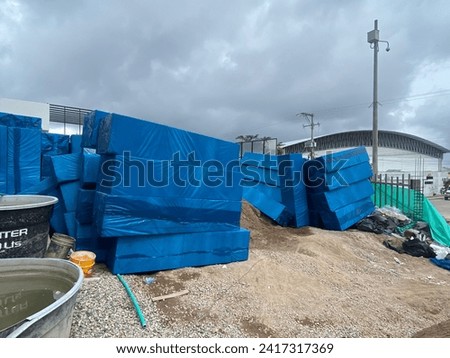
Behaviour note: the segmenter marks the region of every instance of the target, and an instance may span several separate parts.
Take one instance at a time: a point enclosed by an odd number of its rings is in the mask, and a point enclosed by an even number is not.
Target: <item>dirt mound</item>
[[[449,338],[450,336],[450,320],[447,320],[447,321],[439,323],[430,327],[424,329],[420,331],[413,335],[413,338]]]
[[[450,308],[447,302],[450,294],[450,284],[447,271],[437,267],[425,259],[399,254],[382,245],[385,236],[353,230],[341,232],[308,227],[298,229],[280,227],[248,203],[243,201],[241,226],[251,230],[250,252],[248,261],[197,268],[190,268],[158,273],[156,283],[152,288],[159,295],[161,290],[174,282],[189,290],[189,294],[166,304],[158,304],[158,309],[173,324],[191,325],[195,323],[217,326],[217,336],[233,336],[238,329],[240,337],[412,337],[424,328],[450,319]],[[448,330],[437,325],[437,331],[427,333],[436,336],[448,335]]]
[[[449,337],[450,306],[447,301],[450,296],[450,279],[447,271],[431,263],[428,259],[399,254],[382,245],[386,236],[352,230],[342,231],[329,231],[307,226],[299,229],[279,227],[249,204],[243,202],[241,226],[251,230],[249,260],[227,264],[162,271],[154,274],[155,283],[145,284],[141,275],[127,275],[127,281],[140,302],[145,303],[145,313],[164,329],[159,334],[186,337],[306,337]],[[153,303],[151,297],[169,294],[186,289],[189,294]],[[147,337],[145,330],[133,329],[133,337]],[[96,320],[95,313],[91,312],[85,319]],[[97,314],[100,321],[105,314],[100,308]],[[107,331],[110,337],[124,334]],[[136,315],[133,309],[129,304],[130,316]]]

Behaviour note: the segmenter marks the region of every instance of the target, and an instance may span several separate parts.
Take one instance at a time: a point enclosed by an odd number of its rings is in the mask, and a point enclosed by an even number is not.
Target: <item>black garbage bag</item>
[[[384,240],[383,243],[384,246],[397,252],[401,254],[404,254],[405,252],[403,248],[403,244],[405,241],[405,239],[400,237],[390,236]]]
[[[376,222],[375,222],[369,217],[368,217],[359,221],[355,226],[358,230],[366,232],[372,232],[378,234],[380,234],[384,231],[378,227],[377,228]]]
[[[404,241],[402,245],[404,252],[412,256],[416,257],[435,258],[436,254],[432,248],[424,241],[422,241],[417,238],[413,238],[415,239]]]

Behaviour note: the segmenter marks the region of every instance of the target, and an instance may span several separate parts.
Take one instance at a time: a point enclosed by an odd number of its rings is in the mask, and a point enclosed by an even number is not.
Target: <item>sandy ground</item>
[[[149,321],[148,329],[140,329],[134,309],[120,284],[107,270],[102,272],[98,280],[86,284],[78,299],[72,337],[146,337],[153,336],[176,337],[411,337],[450,337],[450,278],[449,271],[436,266],[427,259],[398,253],[385,247],[382,243],[386,236],[350,230],[344,232],[328,231],[310,227],[296,229],[277,226],[244,201],[241,225],[251,230],[250,252],[248,261],[194,268],[187,268],[135,275],[124,275]],[[178,292],[188,290],[187,294],[174,298],[153,302],[154,297]],[[96,299],[96,308],[86,309],[87,301]],[[149,276],[156,280],[150,284],[143,283]],[[84,328],[89,321],[89,331]],[[100,264],[95,270],[103,270]]]
[[[450,336],[449,326],[450,312],[450,279],[449,272],[432,264],[428,259],[399,254],[381,245],[386,236],[351,230],[343,232],[328,231],[310,227],[298,229],[284,228],[274,225],[248,204],[244,203],[242,225],[252,231],[249,261],[198,268],[190,268],[160,272],[155,275],[156,281],[147,288],[149,296],[157,296],[186,289],[190,294],[156,303],[158,311],[172,324],[200,321],[212,323],[217,327],[217,332],[227,334],[227,327],[237,325],[247,337],[375,337]]]

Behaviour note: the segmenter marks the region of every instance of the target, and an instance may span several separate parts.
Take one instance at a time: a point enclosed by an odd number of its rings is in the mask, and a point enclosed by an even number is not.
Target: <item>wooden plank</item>
[[[154,297],[152,299],[153,302],[164,300],[181,296],[189,293],[189,291],[187,290],[183,290],[178,292],[177,292],[166,295]]]

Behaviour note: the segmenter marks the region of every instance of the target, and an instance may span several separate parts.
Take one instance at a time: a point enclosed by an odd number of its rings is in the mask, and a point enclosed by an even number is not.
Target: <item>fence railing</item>
[[[381,174],[372,178],[374,189],[373,199],[375,206],[379,207],[388,206],[394,207],[399,209],[406,215],[414,220],[421,220],[423,216],[423,204],[424,200],[422,180],[418,179],[410,174],[399,176],[390,176],[387,174]]]

